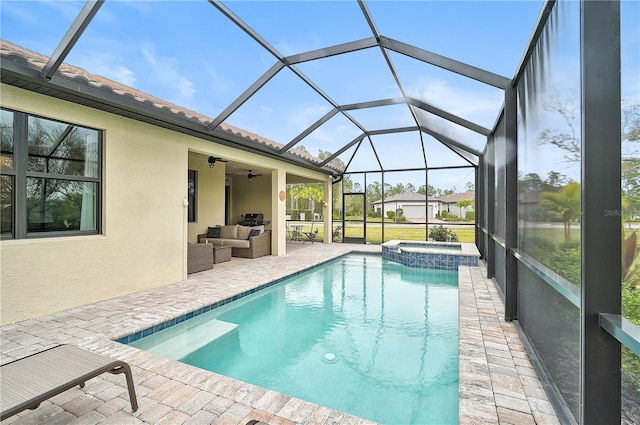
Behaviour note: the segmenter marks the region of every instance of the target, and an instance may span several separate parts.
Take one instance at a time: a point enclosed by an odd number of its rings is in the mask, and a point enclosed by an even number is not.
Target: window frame
[[[13,218],[11,232],[0,236],[0,240],[30,239],[102,234],[103,182],[103,151],[104,131],[99,129],[81,124],[74,123],[4,107],[0,107],[1,110],[13,113],[13,169],[0,169],[0,176],[11,176],[13,185],[12,202],[12,214]],[[95,177],[76,175],[70,175],[36,171],[28,171],[29,159],[28,149],[29,145],[29,117],[55,122],[68,126],[72,126],[97,132],[97,165],[98,169]],[[52,180],[73,181],[87,183],[95,183],[95,228],[87,230],[59,230],[32,232],[28,232],[27,201],[27,182],[29,178]]]
[[[198,171],[196,170],[188,169],[188,178],[187,195],[188,205],[187,210],[187,223],[197,223],[197,209],[198,187]],[[192,180],[193,182],[193,193],[191,193],[190,188]]]

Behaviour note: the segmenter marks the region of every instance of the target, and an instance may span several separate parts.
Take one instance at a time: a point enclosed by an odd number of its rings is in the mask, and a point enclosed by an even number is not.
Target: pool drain
[[[324,354],[323,359],[324,362],[327,363],[331,364],[337,362],[338,359],[336,354],[332,352],[328,352]]]

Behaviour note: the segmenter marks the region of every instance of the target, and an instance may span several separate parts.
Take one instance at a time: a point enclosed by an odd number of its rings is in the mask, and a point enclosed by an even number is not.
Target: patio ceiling
[[[511,84],[511,76],[516,71],[542,2],[389,2],[383,1],[227,2],[205,0],[177,2],[139,2],[93,1],[66,4],[60,19],[49,19],[46,29],[34,18],[13,22],[16,4],[3,3],[3,38],[15,44],[46,55],[41,63],[3,49],[2,81],[210,139],[329,173],[341,173],[349,163],[368,171],[469,166],[475,166],[503,104],[505,88]],[[478,8],[501,8],[494,21],[474,18]],[[96,90],[90,78],[98,74],[122,84],[99,81],[110,90]],[[528,16],[529,27],[510,25],[503,16]],[[32,13],[48,13],[51,3],[28,3]],[[457,40],[458,35],[476,26],[473,39]],[[66,68],[63,62],[82,67],[90,76]],[[148,79],[131,71],[149,68]],[[131,96],[122,96],[127,86],[135,88]],[[160,94],[152,81],[165,83]],[[20,35],[32,25],[29,38]],[[393,17],[403,15],[401,24]]]

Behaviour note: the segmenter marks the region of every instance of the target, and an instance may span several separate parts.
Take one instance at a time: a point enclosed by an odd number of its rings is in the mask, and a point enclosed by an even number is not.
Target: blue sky
[[[107,0],[65,61],[214,118],[275,63],[275,59],[206,1],[129,1]],[[510,78],[514,75],[542,5],[539,1],[368,1],[367,6],[380,34]],[[370,37],[371,32],[357,2],[345,1],[230,1],[224,3],[282,54],[288,55]],[[331,109],[330,105],[286,68],[228,119],[228,123],[285,144]],[[418,98],[489,128],[493,126],[503,99],[502,91],[392,52],[391,59],[409,96]],[[335,102],[343,104],[402,96],[377,47],[354,53],[300,64],[297,68],[310,78]],[[1,38],[49,56],[85,2],[73,1],[35,1],[1,0]],[[314,155],[319,149],[334,152],[361,132],[347,119],[339,114],[301,142]],[[378,153],[387,158],[385,168],[418,162],[419,140],[415,133],[397,135],[388,142],[381,141]],[[354,111],[350,114],[368,128],[401,127],[414,124],[405,105]],[[484,138],[431,116],[434,126],[477,149],[483,149]],[[434,146],[430,165],[462,165],[465,161],[440,146]],[[465,175],[442,180],[441,186],[464,186]],[[359,167],[368,169],[371,158],[363,155]]]

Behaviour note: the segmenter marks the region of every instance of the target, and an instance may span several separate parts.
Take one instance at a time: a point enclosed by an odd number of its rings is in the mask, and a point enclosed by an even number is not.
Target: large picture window
[[[97,130],[4,109],[0,111],[0,139],[1,151],[0,162],[1,184],[0,197],[1,219],[0,234],[1,238],[24,238],[34,236],[55,236],[77,234],[95,234],[100,232],[101,152],[101,132]]]

